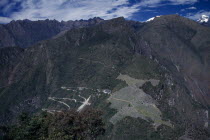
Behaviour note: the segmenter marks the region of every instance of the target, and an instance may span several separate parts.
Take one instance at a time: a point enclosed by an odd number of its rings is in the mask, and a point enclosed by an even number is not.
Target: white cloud
[[[21,7],[23,8],[19,12],[15,12],[10,15],[11,18],[16,20],[19,19],[26,19],[35,20],[45,18],[61,20],[71,20],[82,19],[86,19],[94,17],[101,17],[105,19],[109,19],[114,17],[123,16],[126,18],[128,18],[132,16],[132,14],[138,11],[138,4],[135,4],[131,6],[128,6],[129,2],[128,0],[69,0],[39,0],[35,1],[31,0],[27,0],[22,2]],[[7,5],[9,6],[5,6],[4,11],[9,11],[11,6],[11,4]]]
[[[194,7],[188,7],[190,8],[185,8],[191,10],[196,10],[198,8]]]
[[[1,0],[0,3],[0,7],[6,5],[8,2],[8,0]]]
[[[181,9],[181,12],[183,12],[187,10],[196,10],[198,8],[194,7],[187,7],[189,8]]]
[[[12,19],[5,17],[0,17],[0,23],[4,24],[10,22]]]
[[[193,4],[199,1],[197,0],[168,0],[174,5],[180,5]]]
[[[141,6],[150,7],[154,7],[166,5],[186,5],[193,4],[199,1],[197,0],[142,0],[140,3]]]
[[[202,15],[210,16],[210,11],[206,11],[200,10],[202,11],[198,11],[197,13],[188,13],[186,17],[194,20],[198,20]]]
[[[132,5],[130,5],[129,0],[14,0],[8,4],[4,3],[6,2],[1,2],[4,4],[4,8],[2,10],[3,13],[9,14],[9,19],[15,19],[13,20],[24,19],[36,20],[41,19],[46,19],[46,18],[59,20],[70,20],[83,19],[87,19],[95,17],[100,17],[106,19],[110,19],[116,17],[122,16],[129,19],[132,18],[132,15],[137,12],[142,8],[149,7],[157,7],[163,5],[163,2],[168,2],[166,3],[171,5],[182,4],[192,4],[198,1],[196,0],[143,0],[139,2]],[[18,12],[11,12],[13,7],[17,2],[21,2],[20,9]],[[1,0],[4,1],[6,0]]]

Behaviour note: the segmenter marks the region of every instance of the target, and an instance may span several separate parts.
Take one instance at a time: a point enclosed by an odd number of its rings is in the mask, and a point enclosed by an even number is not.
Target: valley
[[[105,124],[106,131],[104,135],[98,138],[100,140],[125,140],[129,139],[134,140],[170,140],[177,140],[198,138],[197,140],[206,140],[209,136],[209,107],[210,103],[209,88],[209,56],[210,28],[201,25],[189,19],[176,15],[165,15],[148,22],[139,22],[126,20],[122,17],[98,22],[94,20],[93,24],[87,24],[88,21],[83,21],[78,28],[71,28],[55,37],[48,37],[48,40],[37,41],[33,44],[34,40],[30,42],[18,42],[23,47],[8,47],[0,48],[0,74],[1,78],[0,85],[0,125],[4,125],[16,123],[18,117],[22,112],[26,112],[30,114],[39,114],[45,111],[52,114],[73,109],[80,113],[89,108],[97,109],[103,112],[103,120]],[[38,21],[47,26],[51,21]],[[27,23],[30,21],[18,21],[18,24]],[[37,22],[30,22],[32,25],[37,26]],[[33,45],[26,47],[26,46],[32,43]],[[13,22],[10,24],[17,24]]]

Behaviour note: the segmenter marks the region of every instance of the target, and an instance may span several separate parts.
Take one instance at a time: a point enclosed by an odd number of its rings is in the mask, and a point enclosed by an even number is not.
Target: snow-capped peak
[[[209,16],[205,15],[202,15],[198,21],[197,19],[198,22],[202,23],[206,22],[205,23],[209,21]]]
[[[153,20],[158,17],[159,17],[161,16],[157,16],[150,18],[144,22],[148,22]]]

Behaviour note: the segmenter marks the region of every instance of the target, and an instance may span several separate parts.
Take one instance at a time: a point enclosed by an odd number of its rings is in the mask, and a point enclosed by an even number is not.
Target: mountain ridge
[[[47,20],[49,19],[43,20],[33,21],[27,20],[23,20],[11,21],[10,23],[6,24],[0,24],[0,31],[1,31],[0,35],[4,35],[0,37],[0,47],[4,47],[17,46],[24,48],[34,44],[35,43],[42,40],[49,39],[63,31],[72,29],[73,28],[78,28],[90,26],[95,25],[103,21],[101,18],[94,18],[92,19],[86,20],[66,21],[61,21],[61,22],[54,20]]]
[[[209,28],[203,26],[195,22],[176,15],[160,16],[149,23],[143,23],[131,21],[126,21],[123,17],[105,21],[98,25],[89,27],[72,29],[53,39],[45,40],[25,49],[19,53],[14,50],[15,54],[21,54],[18,61],[12,69],[14,74],[8,73],[11,78],[5,77],[7,86],[0,89],[1,110],[0,123],[10,122],[14,122],[19,113],[23,111],[28,111],[32,113],[38,112],[42,109],[54,110],[65,109],[68,107],[62,103],[65,103],[71,107],[76,108],[80,107],[81,97],[89,100],[91,106],[104,110],[108,133],[102,139],[123,139],[130,138],[137,139],[141,136],[144,139],[152,139],[152,135],[157,134],[158,139],[177,139],[183,137],[191,138],[206,139],[205,135],[200,135],[205,129],[209,129],[208,124],[209,104],[208,81],[209,55]],[[155,123],[149,119],[158,114],[151,114],[150,108],[145,110],[145,106],[151,103],[150,101],[133,102],[135,106],[133,106],[121,101],[128,96],[130,101],[129,93],[124,91],[129,88],[133,88],[129,83],[134,83],[138,81],[134,88],[138,95],[149,99],[152,98],[152,102],[161,112],[161,119],[165,122],[170,121],[174,128],[173,129],[165,125],[158,126],[157,131],[151,126]],[[136,118],[129,114],[125,115],[127,113],[127,108],[136,109],[138,114],[142,118]],[[99,92],[104,89],[110,90],[116,99],[110,102],[107,100],[113,96]],[[148,81],[150,79],[159,80],[159,84],[155,86]],[[78,100],[78,103],[64,101],[65,98]],[[119,75],[124,75],[126,82],[119,79]],[[207,93],[204,94],[199,91],[199,87]],[[149,135],[149,137],[135,131],[143,132]],[[118,118],[121,113],[126,117]],[[1,68],[0,71],[3,74],[5,70]],[[114,120],[115,124],[111,124],[110,120]],[[11,57],[9,61],[14,61]],[[143,80],[143,85],[139,84]],[[6,50],[11,48],[3,48]],[[2,63],[7,62],[6,59]]]

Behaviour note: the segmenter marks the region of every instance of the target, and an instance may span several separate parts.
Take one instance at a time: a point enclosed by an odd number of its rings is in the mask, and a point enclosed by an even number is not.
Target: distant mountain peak
[[[209,16],[205,15],[201,15],[200,19],[196,20],[200,23],[207,23],[209,20]]]

